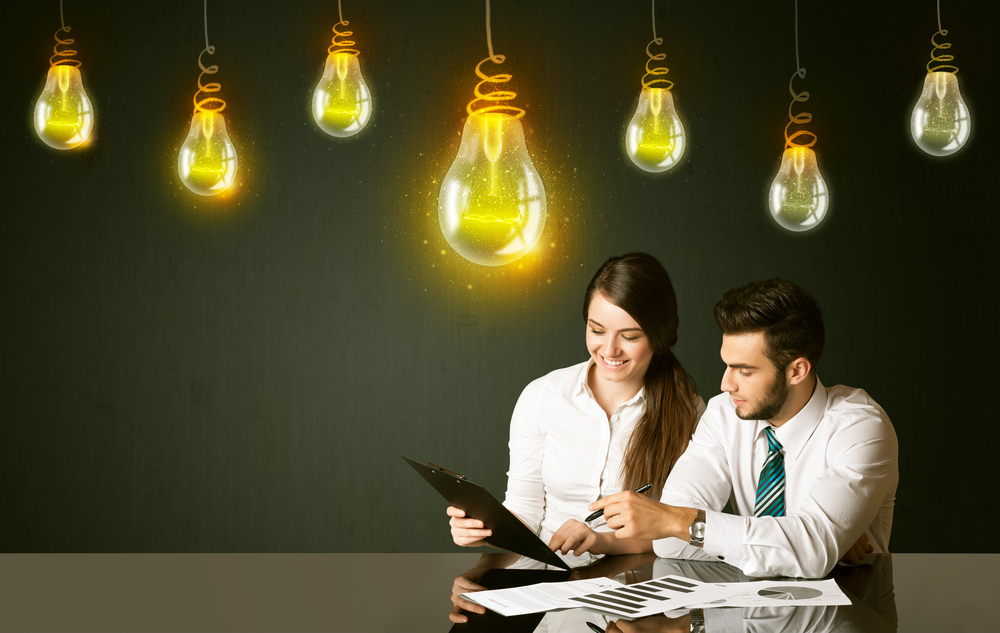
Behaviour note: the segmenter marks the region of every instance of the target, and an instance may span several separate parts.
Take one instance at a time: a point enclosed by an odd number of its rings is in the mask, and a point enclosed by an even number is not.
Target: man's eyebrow
[[[739,363],[737,364],[728,364],[728,367],[736,369],[757,369],[759,368],[745,363]]]
[[[607,328],[595,320],[588,317],[588,322],[594,325],[603,329],[607,329]],[[620,332],[637,331],[642,331],[641,327],[637,327],[635,328],[626,328],[619,330]]]

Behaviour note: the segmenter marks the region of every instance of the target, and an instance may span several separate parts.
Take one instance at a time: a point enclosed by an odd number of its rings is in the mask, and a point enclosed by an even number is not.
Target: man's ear
[[[812,366],[810,361],[804,357],[798,357],[791,362],[786,369],[786,379],[789,385],[797,385],[804,381],[811,371]]]

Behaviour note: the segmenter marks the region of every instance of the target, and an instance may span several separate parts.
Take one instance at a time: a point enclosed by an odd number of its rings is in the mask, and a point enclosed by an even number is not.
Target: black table
[[[289,631],[412,632],[449,630],[450,590],[453,578],[476,564],[479,554],[0,554],[0,631]],[[1000,631],[1000,617],[996,608],[1000,554],[896,554],[874,562],[865,586],[851,584],[860,573],[839,569],[840,581],[856,604],[839,609],[855,612],[836,623],[840,632],[890,626],[894,611],[900,632]],[[824,614],[741,613],[748,630],[761,631],[800,626],[791,617],[808,617],[808,628],[824,621]],[[696,569],[715,578],[739,572],[725,565],[713,563],[679,564],[697,578]],[[652,569],[677,574],[677,563],[659,559]],[[891,605],[878,606],[877,595],[892,596]],[[710,613],[708,623],[720,620]]]

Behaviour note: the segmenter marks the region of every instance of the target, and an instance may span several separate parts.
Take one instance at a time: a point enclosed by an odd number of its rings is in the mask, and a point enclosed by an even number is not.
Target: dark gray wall
[[[456,152],[477,63],[486,53],[481,2],[344,2],[376,104],[371,127],[354,140],[335,140],[317,131],[307,109],[336,17],[336,2],[212,1],[209,22],[228,123],[241,160],[238,190],[225,200],[202,200],[180,186],[175,155],[187,131],[203,39],[201,2],[67,2],[66,12],[98,118],[95,140],[85,151],[60,153],[43,146],[30,127],[31,108],[44,80],[59,4],[6,3],[2,74],[3,227],[0,233],[0,290],[3,304],[0,551],[452,551],[441,500],[398,459],[401,454],[450,466],[503,495],[508,417],[522,387],[540,374],[587,358],[579,302],[590,275],[607,256],[641,249],[659,256],[673,276],[682,310],[678,355],[707,399],[716,394],[722,369],[711,309],[726,288],[780,275],[810,289],[825,309],[829,340],[820,373],[825,383],[864,387],[890,414],[899,436],[901,477],[892,545],[896,552],[997,551],[997,505],[983,497],[998,479],[997,211],[995,202],[997,61],[992,26],[974,3],[944,3],[943,11],[975,129],[969,145],[956,157],[936,160],[917,151],[906,131],[936,26],[933,2],[802,2],[801,52],[821,167],[833,194],[829,219],[813,233],[792,236],[771,223],[764,194],[778,167],[794,62],[792,3],[661,3],[659,29],[691,143],[685,163],[661,178],[637,172],[623,155],[623,130],[636,101],[650,32],[647,2],[496,1],[493,8],[493,39],[524,105],[529,150],[547,188],[549,218],[542,244],[521,264],[492,270],[466,263],[445,244],[436,223],[437,189]]]

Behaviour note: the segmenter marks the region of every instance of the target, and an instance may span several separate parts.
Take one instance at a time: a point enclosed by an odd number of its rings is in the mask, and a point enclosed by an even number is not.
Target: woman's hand
[[[603,547],[604,541],[600,533],[596,532],[580,521],[573,519],[569,519],[556,531],[549,543],[549,549],[566,554],[572,550],[575,556],[581,556],[585,551],[596,555],[606,553]]]
[[[487,544],[482,540],[492,535],[492,531],[484,528],[483,522],[477,519],[467,518],[464,511],[450,505],[447,509],[447,513],[451,518],[449,522],[453,539],[456,544],[464,547],[473,546],[481,546]]]
[[[454,623],[463,623],[468,621],[468,617],[462,612],[485,613],[486,608],[462,598],[460,594],[485,590],[486,588],[478,584],[487,571],[487,567],[478,566],[455,578],[452,589],[451,600],[454,606],[448,617]]]

